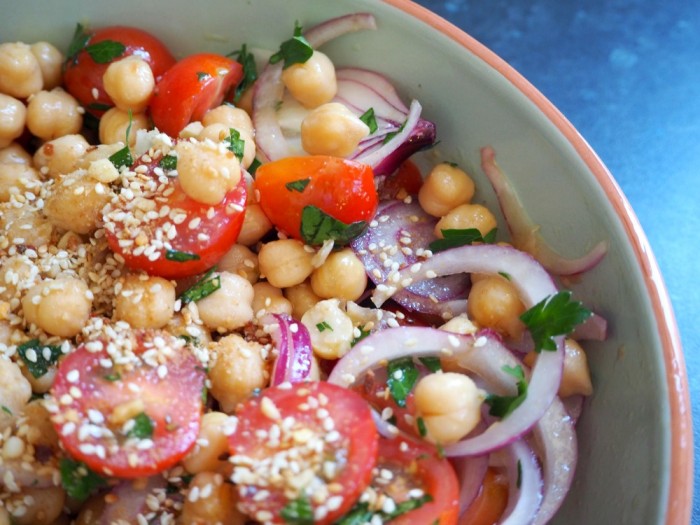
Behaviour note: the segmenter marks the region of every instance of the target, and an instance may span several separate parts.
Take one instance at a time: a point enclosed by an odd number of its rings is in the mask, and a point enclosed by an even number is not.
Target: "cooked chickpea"
[[[161,328],[168,324],[174,314],[174,306],[176,298],[175,287],[172,282],[160,277],[130,274],[118,281],[114,302],[115,306],[114,315],[116,319],[125,321],[135,328]]]
[[[32,134],[44,140],[51,140],[64,135],[79,133],[83,120],[81,109],[77,100],[59,86],[50,91],[41,91],[32,96],[28,101],[26,126]]]
[[[324,53],[315,50],[310,58],[306,62],[291,65],[282,71],[282,81],[293,97],[306,107],[313,108],[332,100],[337,91],[337,85],[334,66],[331,60]]]
[[[464,335],[476,333],[477,328],[466,314],[459,314],[448,321],[440,327],[441,330]]]
[[[323,298],[330,298],[335,297],[346,300],[355,301],[363,294],[367,286],[367,278],[365,267],[351,249],[346,248],[331,253],[323,264],[312,273],[310,283],[315,294]]]
[[[301,125],[301,137],[303,149],[308,153],[314,155],[330,155],[340,157],[346,157],[356,150],[361,140],[371,133],[369,127],[343,104],[331,102],[317,107],[304,118]]]
[[[472,199],[475,189],[474,183],[467,173],[457,167],[447,163],[442,163],[435,166],[426,178],[418,194],[419,202],[424,211],[429,214],[438,217],[442,217],[458,205],[467,203]]]
[[[351,319],[340,307],[339,299],[326,299],[318,303],[311,308],[302,316],[301,321],[309,332],[314,353],[318,357],[326,359],[338,359],[349,351],[353,337],[354,327]]]
[[[61,175],[67,174],[75,170],[79,161],[87,152],[90,146],[86,139],[81,134],[69,134],[44,143],[35,153],[33,159],[35,167],[40,170],[45,174],[53,178],[57,178]]]
[[[204,127],[200,121],[193,121],[186,125],[178,134],[179,138],[187,139],[194,138],[196,139],[202,131]]]
[[[19,299],[23,292],[35,284],[38,277],[38,273],[37,269],[29,258],[23,255],[15,255],[3,259],[0,268],[0,300],[9,302],[15,299]],[[5,219],[5,214],[3,214],[0,223]]]
[[[467,308],[469,317],[479,326],[491,328],[506,336],[516,338],[522,333],[523,325],[519,317],[525,310],[524,306],[514,285],[504,277],[493,275],[474,282],[468,296]]]
[[[253,287],[247,279],[239,275],[226,272],[220,272],[219,276],[221,287],[211,294],[197,302],[197,306],[201,320],[208,327],[213,330],[224,331],[234,330],[242,327],[253,319],[253,311],[251,306],[253,298]]]
[[[51,525],[62,513],[66,495],[62,486],[57,487],[33,488],[23,488],[21,492],[12,495],[7,503],[10,509],[22,509],[21,513],[17,512],[11,515],[13,525]]]
[[[228,440],[228,435],[234,431],[236,423],[234,418],[222,412],[213,411],[203,414],[201,422],[198,437],[194,447],[182,461],[183,467],[190,473],[195,474],[206,471],[215,471],[222,461],[218,458],[229,451]]]
[[[117,142],[112,144],[100,144],[96,146],[89,146],[85,154],[78,160],[77,169],[88,169],[92,163],[98,160],[108,159],[112,155],[124,147],[124,142]]]
[[[32,162],[32,157],[21,145],[15,142],[13,142],[5,147],[0,149],[0,164],[12,163],[25,164],[30,165]]]
[[[202,472],[195,475],[188,487],[188,493],[183,502],[181,520],[182,525],[203,525],[208,524],[231,525],[244,525],[249,520],[235,507],[238,500],[235,486],[224,481],[224,477],[220,473]]]
[[[259,273],[258,256],[246,246],[239,244],[234,244],[225,255],[221,258],[217,264],[217,268],[221,271],[225,271],[245,277],[251,284],[255,284],[259,278]]]
[[[57,368],[56,366],[50,366],[44,374],[39,377],[34,377],[27,367],[22,367],[22,373],[30,383],[34,394],[42,394],[48,392],[53,385],[56,376]]]
[[[25,317],[28,322],[36,325],[48,333],[56,336],[69,338],[77,335],[89,319],[92,303],[92,295],[87,286],[82,280],[72,277],[63,277],[56,279],[48,279],[30,288],[22,300],[22,305]]]
[[[110,96],[116,107],[124,111],[131,111],[135,113],[142,113],[146,108],[155,88],[155,79],[149,63],[134,54],[122,59],[111,62],[103,75],[103,81],[105,92]]]
[[[194,339],[196,344],[200,346],[205,346],[213,340],[207,327],[203,326],[200,320],[194,321],[185,308],[184,313],[176,313],[171,319],[166,328],[169,332],[175,336],[186,336]]]
[[[472,379],[463,374],[450,372],[428,374],[420,380],[416,386],[414,396],[416,406],[417,418],[421,418],[425,426],[427,440],[444,445],[454,443],[458,441],[474,429],[481,419],[481,412],[480,408],[485,396]]]
[[[254,133],[254,129],[252,120],[248,114],[244,110],[227,104],[223,104],[206,112],[202,119],[202,125],[207,126],[214,124],[222,124],[229,128],[235,129],[252,137]]]
[[[216,144],[210,141],[194,143],[187,141],[180,141],[175,147],[178,158],[178,171],[180,184],[184,192],[193,199],[199,202],[212,205],[220,203],[228,192],[236,187],[241,177],[241,169],[239,161],[233,153],[220,144]]]
[[[0,92],[20,99],[24,99],[40,91],[43,87],[43,79],[40,64],[28,45],[20,42],[0,44]]]
[[[27,192],[37,194],[41,186],[41,179],[38,171],[30,166],[23,164],[13,163],[11,164],[0,164],[0,202],[9,202],[12,194],[19,194],[23,195]]]
[[[25,407],[23,412],[21,422],[25,425],[20,425],[18,429],[17,435],[22,438],[28,443],[36,447],[44,447],[57,452],[60,448],[59,437],[57,432],[51,421],[51,415],[46,406],[46,401],[43,399],[36,399],[29,402]]]
[[[563,371],[558,393],[559,397],[567,397],[575,395],[581,395],[588,396],[593,393],[593,388],[586,353],[576,340],[565,338],[565,350]],[[530,352],[525,357],[523,361],[530,367],[534,366],[537,356],[536,352]]]
[[[282,290],[273,286],[269,282],[261,281],[253,285],[254,295],[252,306],[256,316],[264,315],[266,313],[281,313],[292,314],[292,303],[282,295]]]
[[[63,55],[56,47],[49,43],[44,41],[39,41],[30,46],[31,51],[37,60],[40,68],[43,80],[43,89],[52,89],[61,84],[62,68],[64,59]]]
[[[230,334],[213,344],[210,348],[215,354],[214,361],[210,366],[209,377],[211,381],[210,393],[219,403],[222,410],[229,414],[234,412],[237,404],[245,400],[257,389],[267,386],[269,378],[263,357],[263,348],[259,343],[247,341],[237,334]]]
[[[435,227],[435,235],[439,238],[443,238],[442,230],[455,229],[477,229],[483,237],[497,227],[497,223],[494,214],[487,208],[479,204],[462,204],[451,210],[443,217],[438,222]]]
[[[293,317],[300,319],[309,309],[322,300],[322,298],[315,294],[309,281],[305,281],[294,286],[289,287],[284,290],[284,294],[291,303],[292,307],[292,313]]]
[[[90,163],[87,172],[90,177],[100,183],[109,184],[116,181],[119,177],[119,172],[115,165],[108,159],[99,159]]]
[[[0,148],[4,148],[10,145],[14,140],[22,135],[25,126],[27,110],[23,102],[11,96],[0,93]]]
[[[258,257],[261,274],[275,287],[284,288],[296,285],[304,281],[313,272],[312,259],[312,254],[307,250],[302,242],[294,239],[283,239],[264,244],[259,251]]]
[[[4,428],[4,424],[8,422],[12,417],[20,416],[31,397],[32,393],[31,383],[24,377],[18,365],[6,357],[0,356],[0,405],[7,407],[8,411],[4,410],[0,411],[0,428]]]
[[[127,129],[129,132],[128,140],[130,148],[134,146],[138,130],[149,130],[149,122],[147,116],[143,113],[130,113],[115,107],[105,112],[101,118],[99,124],[99,138],[101,143],[106,144],[113,144],[120,143],[121,147],[126,143],[127,137]]]
[[[271,230],[273,225],[262,209],[260,205],[255,203],[248,203],[246,206],[244,221],[237,242],[246,246],[252,246],[258,242]]]
[[[231,134],[231,129],[235,129],[221,123],[214,123],[204,126],[197,136],[198,140],[203,141],[208,139],[214,142],[229,141]],[[236,130],[239,134],[238,140],[243,141],[243,152],[242,157],[238,159],[244,168],[248,168],[252,163],[255,157],[256,149],[255,142],[252,135],[245,131]]]
[[[38,209],[28,206],[16,207],[11,203],[0,203],[0,231],[4,231],[4,236],[10,243],[18,245],[39,246],[44,246],[50,242],[54,229],[52,224]]]

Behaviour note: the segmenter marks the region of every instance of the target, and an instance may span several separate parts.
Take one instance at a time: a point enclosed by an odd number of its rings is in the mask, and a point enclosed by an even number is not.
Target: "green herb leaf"
[[[200,256],[197,254],[175,250],[167,250],[165,256],[166,260],[178,262],[184,262],[196,260],[200,260]]]
[[[219,275],[213,276],[215,268],[212,268],[196,283],[189,289],[182,293],[180,297],[182,304],[186,304],[190,302],[195,302],[201,300],[221,288],[221,281]]]
[[[418,498],[409,499],[397,504],[396,509],[390,513],[380,513],[384,521],[389,521],[401,515],[422,507],[426,503],[430,502],[433,499],[430,495],[426,494]]]
[[[129,109],[129,122],[125,134],[125,146],[113,154],[108,158],[118,170],[122,167],[128,167],[132,166],[134,162],[129,147],[129,136],[133,122],[132,113]]]
[[[90,38],[90,34],[86,33],[83,25],[77,22],[75,31],[66,53],[66,63],[71,62],[75,63],[77,60],[77,56],[85,47]]]
[[[519,489],[521,487],[522,481],[522,465],[520,460],[518,460],[517,463],[517,476],[516,487]]]
[[[240,138],[240,132],[233,128],[229,128],[229,133],[228,142],[229,144],[228,149],[237,157],[239,161],[242,161],[244,155],[245,147],[245,140]]]
[[[60,460],[59,467],[62,485],[68,495],[77,500],[82,501],[99,488],[107,484],[106,480],[88,468],[84,463],[65,457]]]
[[[361,503],[356,503],[348,513],[338,520],[336,521],[334,525],[362,525],[370,522],[374,512],[369,511],[369,505],[365,502]]]
[[[112,373],[104,375],[103,378],[104,379],[108,381],[113,382],[117,381],[121,379],[121,374],[118,372],[114,372],[116,373]]]
[[[120,42],[109,40],[104,40],[93,44],[88,45],[84,48],[94,61],[99,64],[106,64],[123,55],[126,50],[126,46]]]
[[[424,419],[422,417],[418,417],[416,420],[417,427],[419,434],[421,437],[425,437],[427,434],[427,427],[426,427]]]
[[[520,317],[529,330],[535,344],[535,350],[538,354],[541,350],[556,351],[556,345],[553,338],[560,335],[567,335],[579,324],[583,322],[591,316],[592,312],[582,306],[581,302],[571,300],[571,292],[564,290],[544,299],[523,313]]]
[[[309,43],[304,37],[302,33],[302,27],[295,22],[294,36],[281,44],[279,51],[271,56],[269,62],[274,64],[283,60],[284,62],[283,68],[285,69],[296,63],[304,63],[313,55],[313,49]]]
[[[13,413],[10,408],[4,405],[1,405],[0,407],[2,410],[4,412],[11,416],[13,415]]]
[[[366,221],[357,221],[348,225],[340,221],[329,215],[319,208],[312,205],[308,205],[303,208],[302,213],[300,232],[302,238],[307,245],[321,245],[325,241],[331,239],[335,241],[336,245],[345,245],[363,233],[367,226]]]
[[[57,363],[58,359],[62,354],[60,346],[54,345],[42,345],[38,339],[33,339],[21,344],[17,347],[17,352],[34,378],[39,378],[46,374],[50,367]]]
[[[248,171],[250,175],[254,177],[256,171],[258,167],[262,164],[259,159],[255,158],[249,167],[247,171]]]
[[[507,396],[489,395],[485,398],[485,402],[490,406],[489,414],[498,417],[504,418],[514,411],[519,406],[520,406],[527,396],[527,391],[528,387],[522,367],[518,366],[512,367],[506,365],[501,369],[518,380],[516,384],[518,394],[515,396]]]
[[[257,67],[254,56],[248,52],[246,44],[243,44],[240,50],[235,51],[227,55],[235,57],[237,61],[243,66],[243,77],[235,89],[234,98],[234,102],[238,102],[243,94],[258,78]]]
[[[210,78],[211,78],[211,75],[209,73],[205,72],[198,72],[196,73],[197,75],[198,81],[201,82]]]
[[[114,107],[114,106],[108,104],[102,103],[95,102],[88,104],[87,108],[93,110],[98,111],[106,111]]]
[[[164,155],[159,162],[159,166],[165,170],[173,170],[177,169],[177,162],[178,158],[173,155]]]
[[[290,191],[296,191],[302,193],[307,186],[311,181],[310,177],[305,179],[301,179],[289,182],[284,185]]]
[[[378,127],[377,122],[375,116],[374,108],[370,107],[367,111],[360,116],[360,120],[368,126],[371,134],[377,131]]]
[[[413,388],[420,374],[411,357],[390,361],[387,367],[387,385],[393,398],[399,407],[406,407],[406,398]]]
[[[293,525],[313,525],[314,522],[313,509],[308,498],[304,496],[300,496],[300,497],[287,503],[280,512],[280,515],[285,522],[285,523]]]
[[[201,343],[200,339],[197,337],[192,336],[187,334],[182,334],[177,336],[179,337],[177,338],[183,339],[187,344],[191,344],[195,346],[199,346]],[[203,369],[205,373],[207,373],[207,369]]]
[[[439,357],[429,356],[421,357],[420,356],[419,361],[429,370],[434,373],[442,370],[442,369]]]
[[[327,330],[333,331],[333,329],[331,325],[326,321],[322,321],[322,322],[316,324],[316,327],[320,333],[324,331]]]
[[[351,342],[351,346],[355,345],[370,334],[371,332],[358,327],[359,333],[359,335],[353,338]]]
[[[452,248],[466,245],[470,245],[475,242],[492,243],[495,241],[497,229],[493,229],[483,237],[477,228],[469,228],[467,229],[450,229],[440,230],[445,238],[436,240],[430,243],[429,248],[433,253],[435,253]]]
[[[130,437],[141,439],[151,438],[154,431],[154,421],[144,412],[142,412],[133,417],[134,425],[129,431],[127,435]]]
[[[406,122],[404,121],[398,129],[398,130],[391,132],[387,133],[384,138],[382,142],[382,144],[387,144],[390,140],[404,129]]]

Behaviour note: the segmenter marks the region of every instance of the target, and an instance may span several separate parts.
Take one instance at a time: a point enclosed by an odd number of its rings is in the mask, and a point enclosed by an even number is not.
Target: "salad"
[[[559,285],[561,277],[581,275],[605,257],[604,242],[580,259],[565,259],[550,248],[527,216],[489,144],[481,149],[482,170],[495,190],[508,231],[498,231],[498,212],[480,204],[474,180],[460,165],[434,154],[440,131],[416,100],[407,101],[384,74],[356,67],[336,67],[322,45],[349,32],[379,30],[372,14],[356,12],[306,28],[297,22],[272,53],[245,44],[227,56],[204,52],[176,59],[156,36],[136,27],[77,27],[70,46],[63,51],[46,42],[0,43],[0,523],[365,524],[545,524],[555,515],[572,483],[577,457],[575,424],[592,385],[582,341],[605,338],[606,322]]]

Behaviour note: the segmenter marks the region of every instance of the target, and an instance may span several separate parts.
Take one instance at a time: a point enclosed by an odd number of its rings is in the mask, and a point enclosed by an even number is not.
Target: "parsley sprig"
[[[313,49],[309,42],[303,37],[302,28],[296,21],[295,23],[294,34],[292,38],[282,43],[278,52],[270,56],[269,63],[274,64],[284,60],[283,68],[285,69],[295,64],[305,62],[313,55]]]
[[[521,405],[527,396],[528,385],[525,379],[524,371],[520,365],[513,367],[506,365],[501,369],[516,379],[517,396],[500,396],[491,394],[486,397],[485,401],[490,407],[489,415],[504,418],[510,414]]]
[[[246,44],[243,44],[239,50],[234,51],[228,55],[236,58],[236,61],[242,65],[243,69],[243,77],[235,89],[234,102],[238,103],[243,93],[257,80],[258,76],[257,67],[254,56],[248,51]]]
[[[308,205],[303,208],[302,213],[300,231],[301,236],[305,243],[309,245],[321,245],[327,240],[334,240],[336,245],[345,245],[363,233],[367,226],[367,221],[358,221],[348,224],[342,222],[328,214],[316,206]]]
[[[83,462],[77,461],[67,457],[63,457],[60,461],[59,467],[62,485],[68,495],[77,500],[82,501],[99,488],[107,484],[106,480],[88,468]]]
[[[497,230],[495,228],[483,236],[479,230],[475,228],[469,228],[465,229],[449,229],[441,230],[444,238],[436,240],[430,243],[429,247],[432,252],[435,253],[459,246],[470,245],[476,242],[487,243],[494,243],[496,238]]]
[[[60,346],[54,345],[45,345],[40,343],[39,339],[33,339],[21,344],[17,346],[17,352],[22,360],[33,377],[39,378],[46,374],[51,366],[55,365],[62,353]]]
[[[190,302],[196,302],[210,295],[221,288],[221,280],[219,275],[214,275],[216,268],[212,268],[196,283],[190,288],[183,292],[180,297],[182,304],[186,304]]]
[[[406,399],[416,383],[419,376],[419,372],[411,357],[406,357],[389,362],[387,366],[387,385],[392,396],[397,405],[401,407],[406,407]]]

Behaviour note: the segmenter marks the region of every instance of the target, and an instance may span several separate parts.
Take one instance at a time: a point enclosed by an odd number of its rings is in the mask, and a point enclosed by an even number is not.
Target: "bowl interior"
[[[244,44],[273,49],[291,34],[296,19],[306,27],[333,16],[363,10],[376,13],[379,30],[348,35],[323,49],[339,64],[373,68],[390,76],[406,99],[417,98],[422,102],[425,116],[438,124],[439,146],[427,153],[432,159],[453,161],[466,168],[477,181],[477,200],[497,209],[495,198],[479,167],[479,147],[493,145],[501,168],[509,174],[532,218],[541,225],[541,233],[561,254],[577,257],[601,240],[609,242],[609,252],[601,264],[582,278],[564,283],[580,299],[611,322],[608,341],[587,345],[595,392],[587,401],[579,424],[580,458],[574,486],[554,523],[665,523],[669,498],[670,424],[666,370],[657,323],[636,249],[629,239],[633,233],[611,201],[617,189],[612,180],[604,187],[561,128],[567,125],[563,118],[556,125],[533,100],[534,90],[525,95],[505,65],[473,43],[476,53],[396,6],[371,0],[337,0],[333,2],[298,0],[210,0],[204,3],[180,1],[144,2],[136,0],[48,2],[27,0],[4,7],[0,27],[3,40],[48,40],[65,50],[78,21],[91,25],[131,24],[151,30],[165,41],[177,55],[204,50],[228,53]]]

